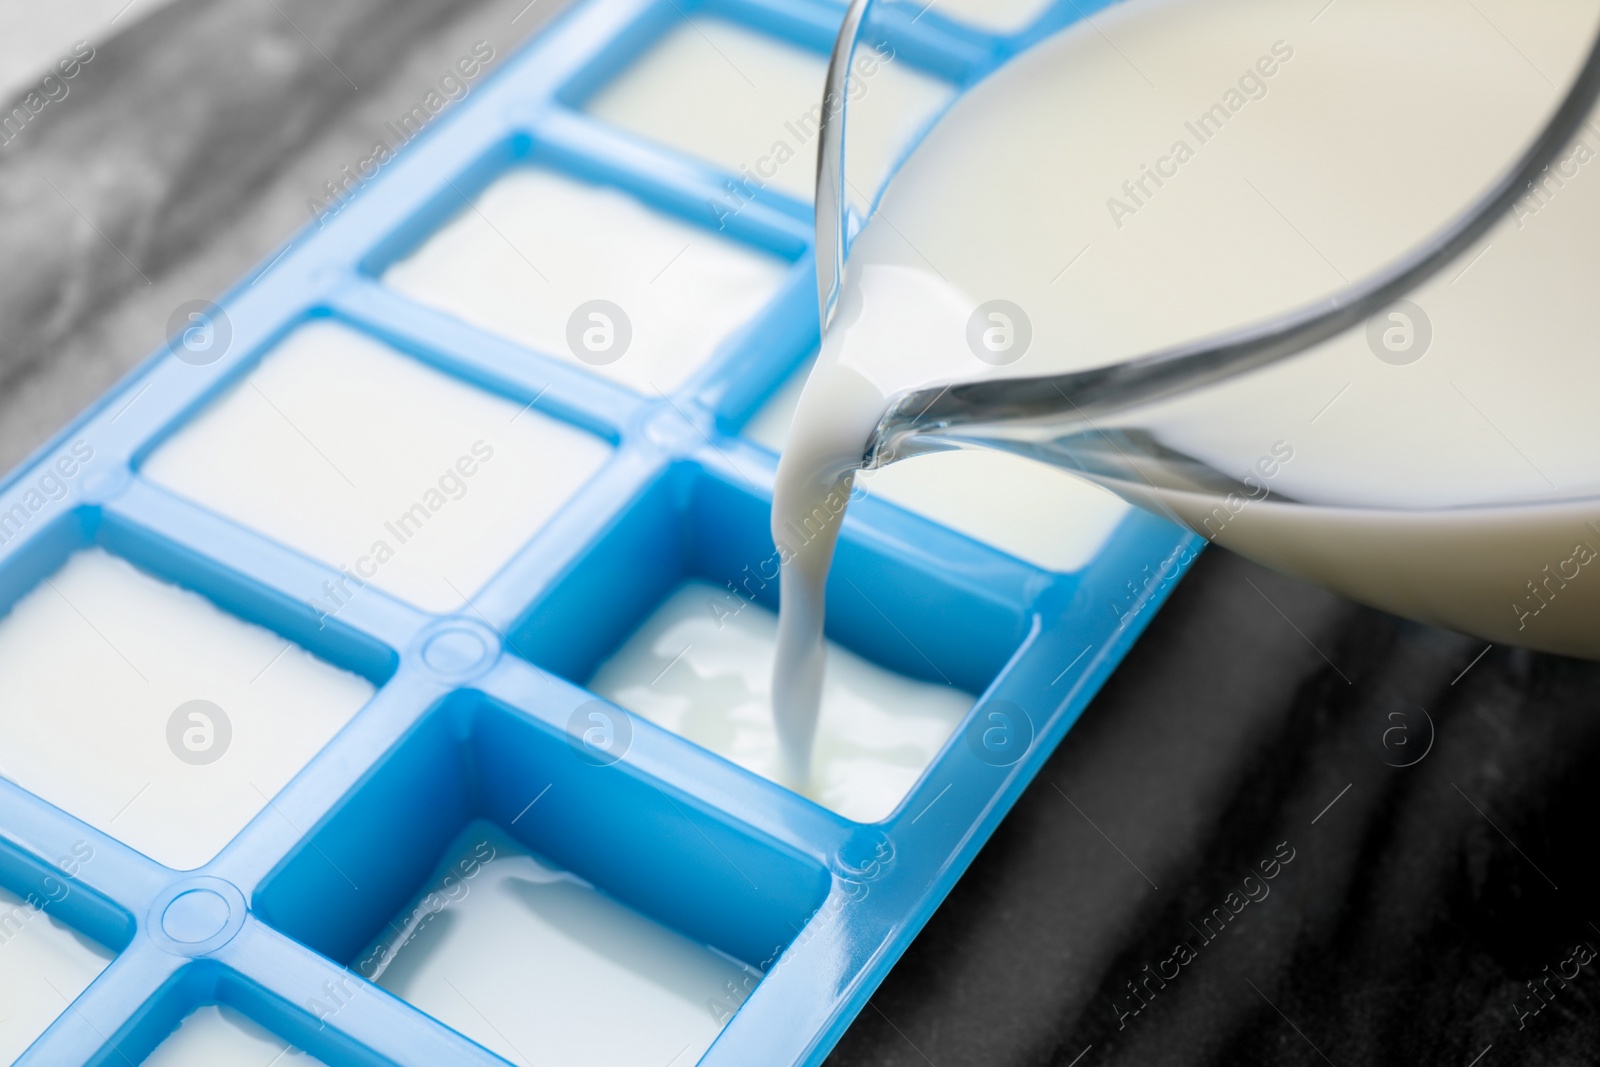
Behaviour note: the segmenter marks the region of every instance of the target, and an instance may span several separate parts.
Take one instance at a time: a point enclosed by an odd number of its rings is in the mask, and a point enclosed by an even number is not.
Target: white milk
[[[1050,0],[933,0],[928,5],[928,9],[950,18],[992,31],[1003,33],[1015,32],[1029,25],[1051,5]]]
[[[322,1062],[287,1043],[257,1023],[231,1008],[208,1005],[198,1009],[185,1018],[180,1025],[143,1063],[141,1067],[273,1067],[280,1064],[290,1067],[321,1067]]]
[[[335,614],[368,583],[436,614],[466,610],[464,598],[473,596],[605,463],[611,450],[602,439],[529,407],[463,383],[343,326],[320,320],[295,330],[237,385],[157,450],[144,465],[144,476],[328,565],[348,578],[301,594],[320,613]]]
[[[761,974],[608,898],[580,878],[535,857],[492,823],[470,823],[448,850],[434,881],[392,921],[385,935],[357,960],[355,970],[520,1067],[686,1067],[697,1062]]]
[[[1130,0],[1026,53],[957,101],[900,172],[854,247],[838,312],[802,398],[775,488],[775,536],[817,508],[836,513],[873,429],[895,394],[940,382],[1047,374],[1103,365],[1243,325],[1330,295],[1415,245],[1482,191],[1535,135],[1594,36],[1593,3],[1551,3],[1537,11],[1496,7],[1503,28],[1472,6],[1437,0],[1401,5],[1346,0],[1317,15],[1268,0]],[[1339,526],[1363,535],[1326,536],[1332,516],[1309,506],[1250,504],[1208,534],[1402,613],[1545,649],[1600,654],[1600,579],[1581,575],[1600,547],[1599,505],[1554,508],[1547,502],[1600,491],[1600,424],[1586,409],[1600,390],[1600,360],[1592,359],[1592,290],[1600,249],[1571,235],[1600,230],[1600,178],[1582,173],[1597,141],[1594,132],[1558,188],[1500,225],[1481,261],[1459,264],[1412,297],[1432,315],[1433,346],[1420,361],[1400,366],[1378,359],[1362,330],[1241,382],[1107,423],[1148,430],[1158,443],[1233,476],[1269,468],[1272,492],[1311,503],[1393,509],[1518,502],[1526,506],[1494,514],[1459,512],[1446,524],[1478,530],[1446,542],[1408,532],[1439,518],[1422,511],[1378,511]],[[777,714],[803,725],[820,686],[821,598],[837,526],[801,546],[783,578]],[[999,298],[1020,306],[1031,323],[1032,343],[1017,361],[997,367],[980,359],[967,333],[980,304]]]
[[[857,475],[857,489],[900,506],[1041,568],[1065,572],[1078,570],[1093,559],[1131,508],[1125,501],[1093,483],[1067,474],[1057,468],[1010,453],[975,449],[930,454]],[[784,384],[745,427],[743,435],[778,453],[782,453],[810,364]]]
[[[384,282],[407,296],[548,355],[581,364],[646,396],[669,393],[684,383],[731,333],[746,325],[773,296],[790,266],[786,261],[655,210],[622,191],[530,167],[515,169],[494,181],[416,251],[384,272]],[[581,329],[577,350],[569,341],[569,325],[579,307],[597,299],[622,308],[629,329],[612,322],[610,337],[597,337],[586,349]]]
[[[0,623],[0,772],[27,790],[171,868],[192,870],[214,857],[372,696],[374,686],[270,632],[225,613],[199,595],[154,579],[97,548],[81,552],[18,601]],[[211,704],[181,710],[193,700]]]
[[[662,39],[585,105],[590,114],[715,164],[737,177],[725,194],[711,203],[716,217],[735,212],[759,189],[773,189],[809,203],[815,192],[817,124],[828,64],[827,56],[802,49],[719,18],[694,16],[676,24]],[[869,199],[916,131],[953,97],[954,86],[911,69],[891,51],[863,46],[852,63],[857,76],[850,121],[857,124],[846,172],[863,199]]]
[[[588,685],[592,691],[759,775],[793,787],[782,766],[780,742],[771,708],[771,684],[777,620],[773,613],[712,583],[695,580],[682,584],[596,673]],[[972,695],[948,686],[915,680],[884,669],[830,641],[825,643],[828,671],[817,729],[814,772],[797,790],[851,820],[870,823],[887,817],[914,785],[975,702]]]
[[[113,953],[56,920],[45,911],[0,888],[0,1062],[11,1063],[65,1011],[70,1000],[80,995],[111,961]]]

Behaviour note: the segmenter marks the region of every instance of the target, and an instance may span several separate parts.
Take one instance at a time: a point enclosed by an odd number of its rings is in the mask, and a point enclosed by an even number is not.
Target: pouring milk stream
[[[1465,0],[1346,0],[1329,10],[1265,0],[1127,0],[1036,45],[960,96],[901,167],[851,248],[839,298],[778,468],[771,523],[784,562],[773,708],[790,784],[807,782],[824,662],[825,583],[852,483],[887,412],[907,393],[955,383],[1032,378],[1107,366],[1326,301],[1431,236],[1505,173],[1555,111],[1592,46],[1600,5],[1579,1],[1539,3],[1536,22],[1514,25],[1521,47]],[[1062,464],[1245,555],[1390,611],[1504,642],[1584,657],[1600,654],[1600,422],[1584,406],[1600,395],[1600,360],[1594,359],[1595,284],[1600,281],[1600,129],[1591,120],[1478,244],[1369,323],[1245,374],[1084,421],[1069,435],[995,425],[946,435],[945,442],[1009,448]]]

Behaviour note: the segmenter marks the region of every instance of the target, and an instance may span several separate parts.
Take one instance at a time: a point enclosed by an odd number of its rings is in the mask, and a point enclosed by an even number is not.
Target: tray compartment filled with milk
[[[171,342],[0,486],[0,991],[0,1055],[23,1063],[267,1064],[818,1064],[1194,559],[1199,539],[1077,481],[1013,456],[931,455],[858,481],[840,537],[823,626],[829,673],[810,778],[786,772],[770,705],[779,585],[771,513],[778,453],[818,336],[811,219],[818,97],[843,6],[814,0],[581,0],[400,155],[336,216],[306,231],[216,305],[192,307]],[[977,6],[890,18],[861,73],[884,106],[852,173],[874,188],[946,104],[1023,44],[1076,18],[1069,5],[1008,4],[984,25]]]

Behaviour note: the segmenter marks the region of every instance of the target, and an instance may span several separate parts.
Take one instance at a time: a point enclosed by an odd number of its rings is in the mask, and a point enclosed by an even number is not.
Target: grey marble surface
[[[309,206],[341,167],[367,157],[384,124],[409,108],[477,40],[487,41],[502,58],[565,5],[562,0],[201,0],[173,0],[142,19],[118,23],[121,32],[95,43],[96,55],[73,81],[68,97],[47,107],[11,143],[0,145],[0,446],[0,469],[12,467],[165,340],[169,314],[186,300],[215,297],[267,259],[313,217]]]

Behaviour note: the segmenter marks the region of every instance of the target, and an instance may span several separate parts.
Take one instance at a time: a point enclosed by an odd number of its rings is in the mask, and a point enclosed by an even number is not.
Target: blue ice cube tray
[[[777,297],[671,397],[640,397],[569,362],[518,346],[413,303],[377,279],[506,168],[535,164],[626,191],[657,209],[711,230],[728,173],[584,116],[581,102],[692,11],[711,12],[825,56],[844,6],[819,0],[586,0],[566,12],[408,148],[324,227],[309,227],[220,301],[233,336],[220,360],[199,365],[163,348],[4,481],[0,496],[0,610],[6,610],[78,550],[93,544],[371,680],[377,695],[210,864],[172,871],[15,786],[0,780],[0,883],[117,955],[18,1062],[43,1066],[138,1063],[199,1005],[227,1004],[331,1065],[503,1064],[504,1060],[356,974],[357,996],[346,996],[356,955],[421,888],[457,831],[481,816],[639,912],[765,972],[761,982],[706,1010],[733,1016],[701,1063],[735,1067],[820,1063],[1134,640],[1200,544],[1190,533],[1138,511],[1127,517],[1092,563],[1073,573],[1049,573],[876,499],[850,510],[830,588],[830,636],[880,665],[983,695],[898,810],[880,824],[855,824],[649,723],[611,709],[632,741],[615,759],[590,758],[572,714],[595,698],[580,684],[681,579],[724,582],[774,553],[767,525],[775,457],[738,431],[818,343],[810,206],[768,189],[726,222],[725,234],[792,262]],[[329,316],[439,370],[600,433],[616,445],[610,464],[455,617],[433,617],[386,596],[359,596],[324,626],[304,595],[338,573],[141,478],[141,459],[259,361],[292,327]],[[908,65],[967,86],[1019,47],[1103,4],[1067,2],[1007,39],[986,35],[931,10],[885,5],[883,33]],[[41,480],[81,442],[93,450],[59,501],[38,493]],[[216,917],[171,903],[199,888]],[[542,819],[515,820],[541,794]],[[775,608],[775,582],[757,594]],[[72,862],[89,842],[93,863]]]

